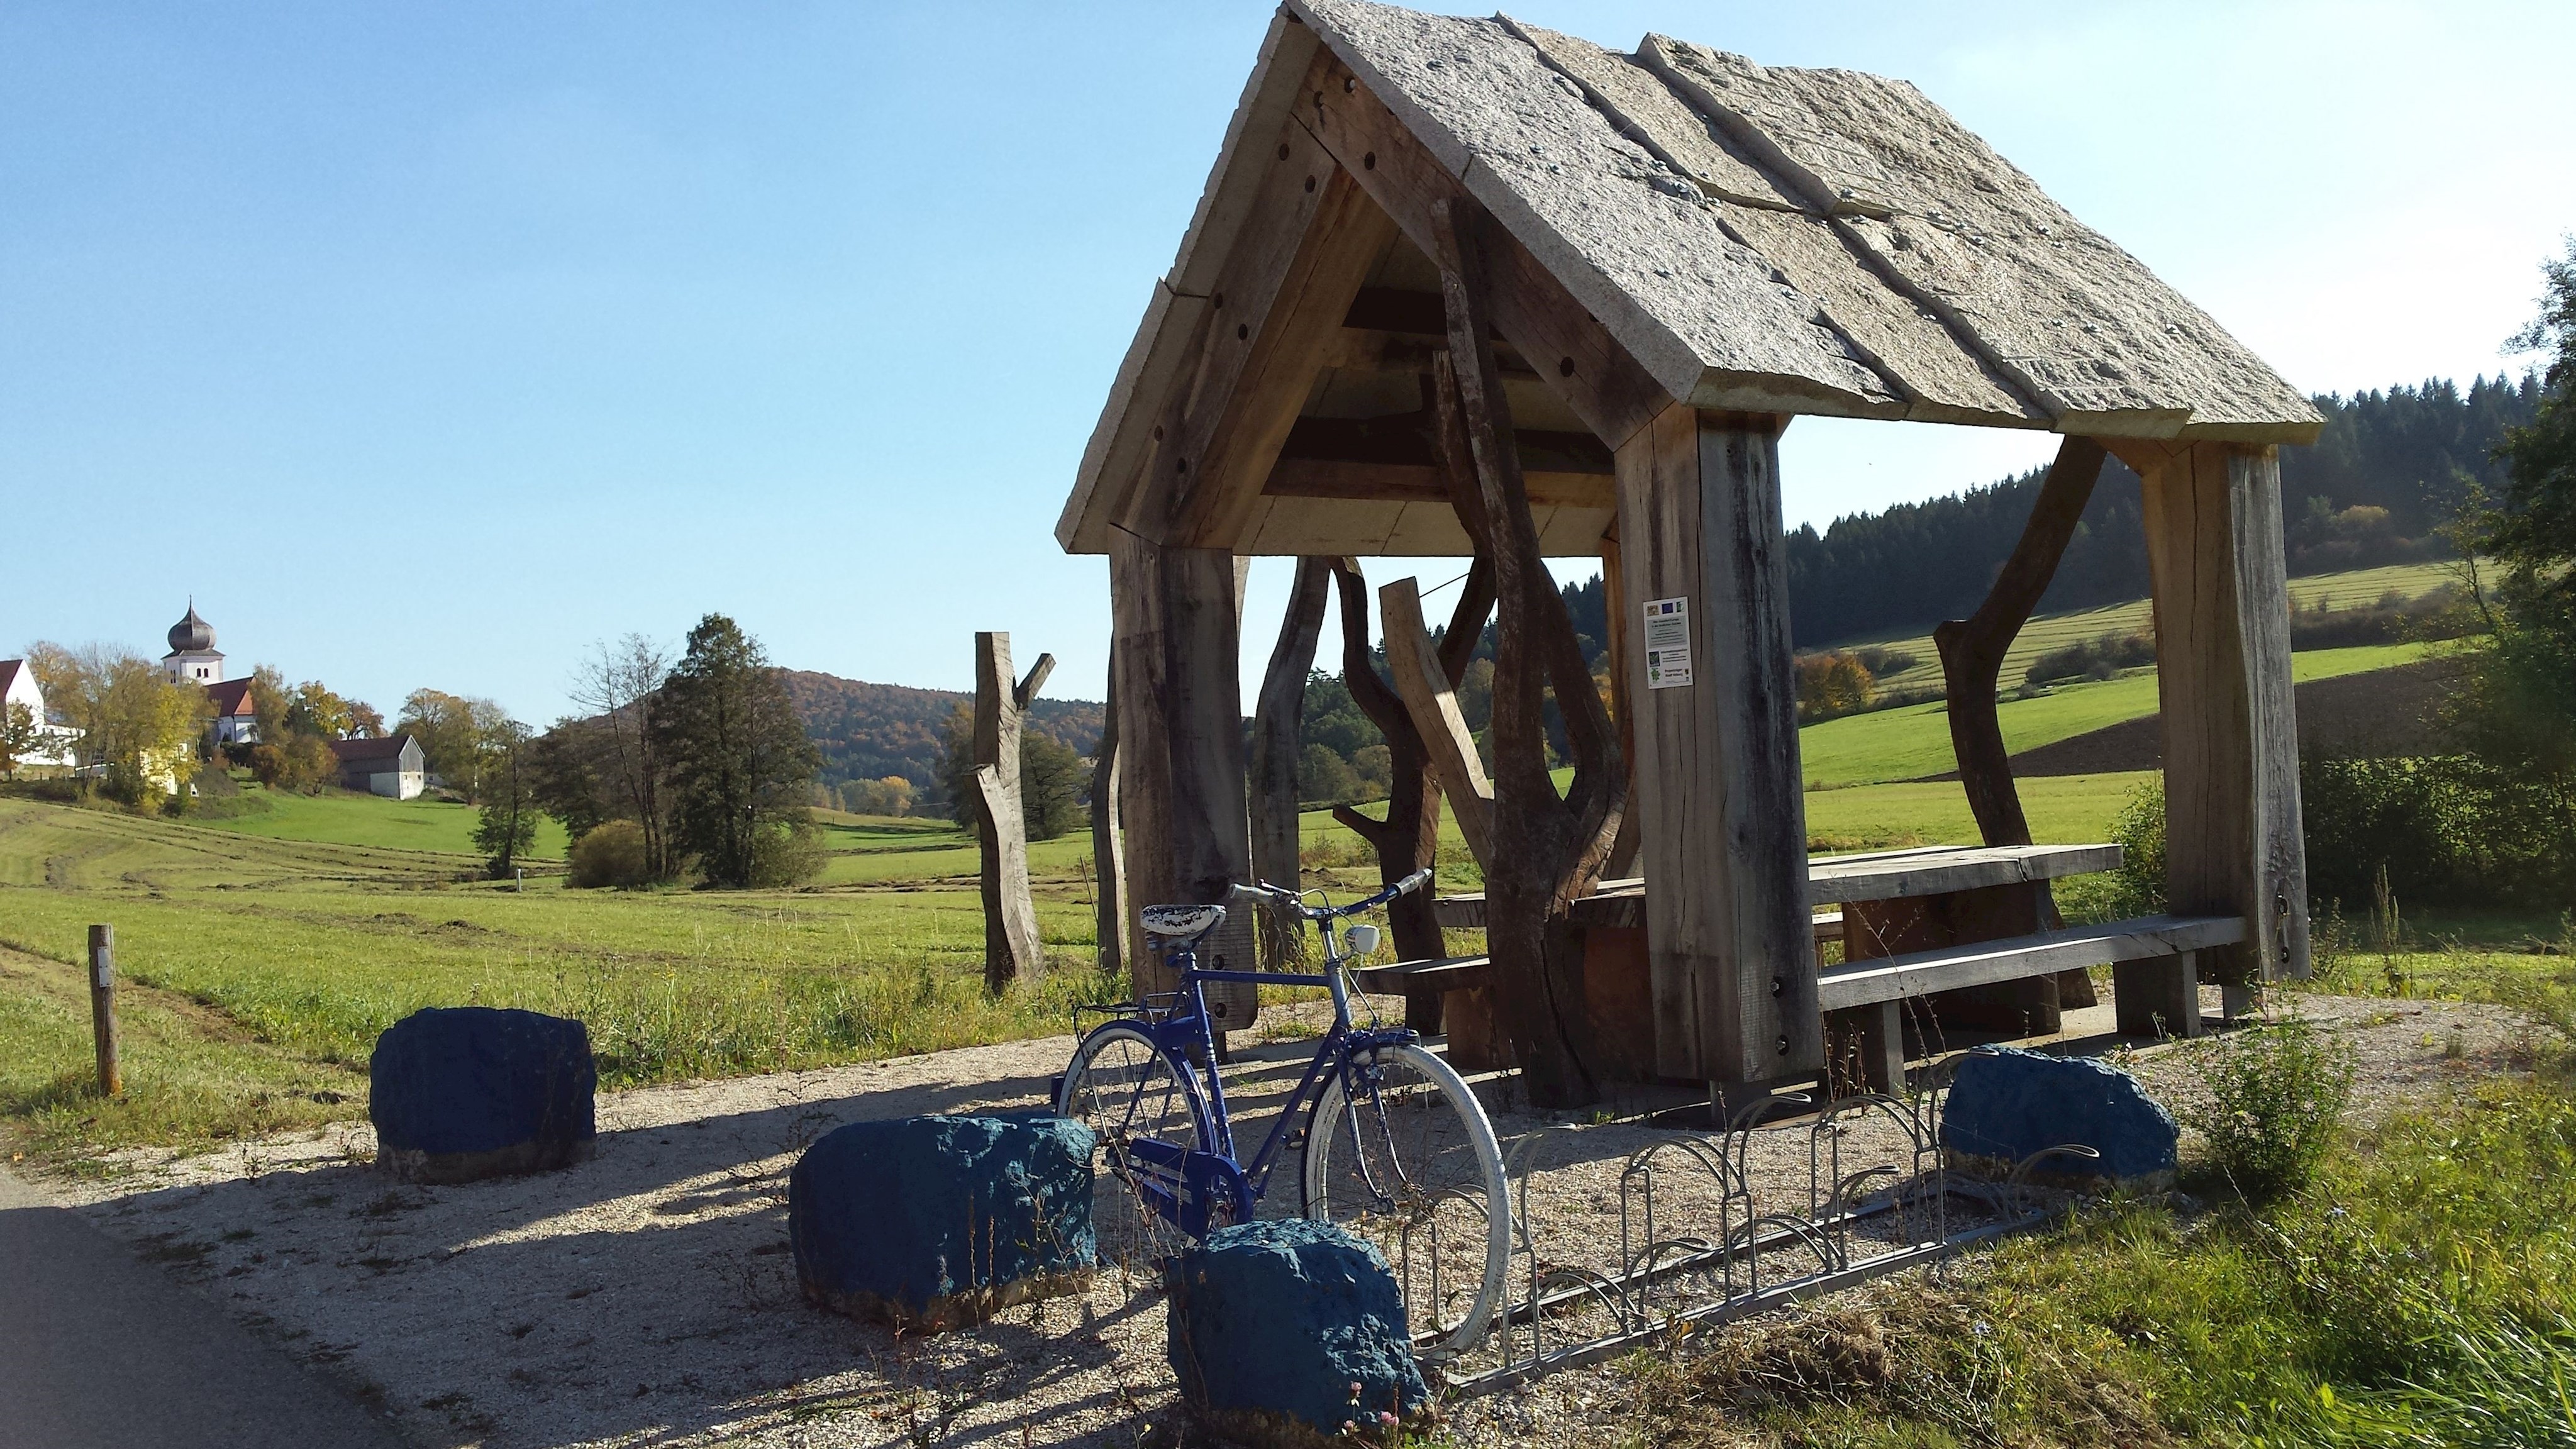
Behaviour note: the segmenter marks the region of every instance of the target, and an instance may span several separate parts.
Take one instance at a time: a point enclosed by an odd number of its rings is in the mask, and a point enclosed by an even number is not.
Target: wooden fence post
[[[1042,655],[1025,680],[1013,682],[1008,633],[977,633],[977,695],[973,737],[976,780],[982,807],[978,817],[982,894],[987,926],[986,990],[998,994],[1014,980],[1034,980],[1044,969],[1042,946],[1028,882],[1025,825],[1020,785],[1020,738],[1023,715],[1054,666],[1053,655]]]
[[[102,1095],[120,1096],[122,1088],[118,1030],[114,1003],[113,928],[105,924],[92,924],[88,929],[88,959],[98,1082]]]

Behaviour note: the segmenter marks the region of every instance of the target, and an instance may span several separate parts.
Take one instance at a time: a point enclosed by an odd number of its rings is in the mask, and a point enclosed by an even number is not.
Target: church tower
[[[169,630],[167,637],[172,650],[161,662],[171,681],[204,686],[220,682],[224,679],[224,655],[215,648],[215,634],[211,626],[196,613],[191,600],[186,616]]]

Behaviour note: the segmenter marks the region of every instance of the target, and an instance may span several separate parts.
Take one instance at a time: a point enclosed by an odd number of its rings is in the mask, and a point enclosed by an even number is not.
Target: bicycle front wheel
[[[1064,1079],[1056,1110],[1093,1130],[1100,1155],[1094,1177],[1093,1218],[1100,1263],[1138,1277],[1157,1274],[1159,1262],[1189,1241],[1169,1215],[1184,1189],[1173,1151],[1139,1151],[1139,1143],[1186,1152],[1203,1150],[1210,1139],[1209,1120],[1197,1083],[1143,1031],[1124,1022],[1102,1026],[1081,1041]]]
[[[1464,1351],[1482,1335],[1503,1300],[1511,1245],[1510,1205],[1500,1150],[1489,1121],[1469,1087],[1444,1060],[1416,1043],[1375,1047],[1353,1056],[1348,1074],[1334,1073],[1321,1095],[1304,1155],[1305,1215],[1334,1222],[1375,1243],[1394,1267],[1405,1296],[1409,1331],[1418,1347],[1449,1353]]]

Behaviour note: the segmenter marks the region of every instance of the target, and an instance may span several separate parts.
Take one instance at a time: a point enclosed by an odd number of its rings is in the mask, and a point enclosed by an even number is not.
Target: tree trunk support
[[[1580,933],[1562,927],[1570,900],[1594,887],[1618,828],[1627,793],[1614,738],[1560,595],[1545,568],[1517,454],[1511,417],[1490,342],[1495,330],[1485,273],[1487,218],[1478,204],[1460,197],[1432,208],[1450,350],[1436,365],[1439,448],[1453,477],[1472,467],[1478,486],[1473,509],[1461,507],[1462,523],[1493,563],[1499,630],[1491,737],[1496,769],[1492,857],[1487,864],[1488,940],[1502,1019],[1533,1104],[1576,1106],[1596,1099]],[[1560,798],[1547,766],[1543,704],[1551,688],[1557,697],[1576,764],[1571,790]]]
[[[1981,606],[1969,619],[1946,621],[1932,631],[1944,673],[1948,726],[1964,790],[1985,845],[2030,845],[2032,841],[2000,730],[1996,698],[2003,659],[2049,586],[2098,481],[2107,454],[2098,440],[2069,436],[2047,473],[2022,535]],[[2068,971],[2056,977],[2057,1004],[2071,1008],[2096,1004],[2089,974]],[[2047,904],[2048,925],[2059,922],[2052,901]],[[2036,987],[2024,989],[2034,1007],[2040,1004]]]
[[[998,995],[1014,982],[1034,981],[1045,972],[1044,956],[1028,879],[1026,837],[1020,778],[1020,748],[1023,716],[1055,664],[1052,654],[1042,654],[1025,679],[1014,682],[1008,633],[980,631],[976,636],[977,691],[972,745],[981,807],[977,814],[982,896],[987,928],[985,979],[987,992]]]
[[[1250,818],[1252,875],[1255,880],[1296,890],[1300,885],[1298,792],[1299,742],[1304,692],[1314,661],[1333,571],[1332,559],[1302,556],[1297,562],[1289,603],[1265,674],[1256,709],[1251,750]],[[1264,954],[1269,969],[1282,969],[1297,949],[1304,923],[1284,908],[1272,909],[1270,943]]]
[[[1350,806],[1335,807],[1334,818],[1368,842],[1378,859],[1382,887],[1435,864],[1441,793],[1432,781],[1427,752],[1402,699],[1377,673],[1371,657],[1367,584],[1356,559],[1335,560],[1343,643],[1343,678],[1356,704],[1385,737],[1390,753],[1391,782],[1386,817],[1379,821]],[[1490,561],[1480,557],[1472,566],[1438,653],[1444,674],[1453,686],[1462,676],[1493,604]],[[1390,933],[1400,960],[1433,959],[1447,954],[1431,890],[1402,895],[1388,907]],[[1429,1035],[1441,1033],[1444,1023],[1443,995],[1434,988],[1419,988],[1406,994],[1406,1026]]]

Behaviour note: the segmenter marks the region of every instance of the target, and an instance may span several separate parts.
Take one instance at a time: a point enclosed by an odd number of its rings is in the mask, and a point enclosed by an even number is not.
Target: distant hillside
[[[2537,378],[2477,380],[2465,392],[2448,381],[2314,399],[2328,423],[2316,446],[2283,448],[2281,466],[2289,571],[2297,576],[2428,560],[2448,553],[2433,532],[2460,502],[2463,475],[2495,489],[2502,477],[2489,454],[2508,428],[2529,423],[2538,402]],[[1939,621],[1972,614],[2016,542],[2038,492],[2041,474],[2035,473],[1953,495],[1838,519],[1824,533],[1804,526],[1788,535],[1791,612],[1796,643],[1801,649],[1928,629]],[[2087,609],[2148,595],[2138,478],[2115,461],[2108,465],[2040,608],[2047,612]]]
[[[811,671],[782,670],[790,698],[825,760],[819,779],[827,785],[899,775],[926,795],[934,788],[942,737],[949,717],[960,706],[971,708],[973,698],[968,693],[862,682]],[[1087,757],[1095,751],[1105,719],[1102,703],[1048,699],[1042,695],[1032,708],[1031,726]]]

